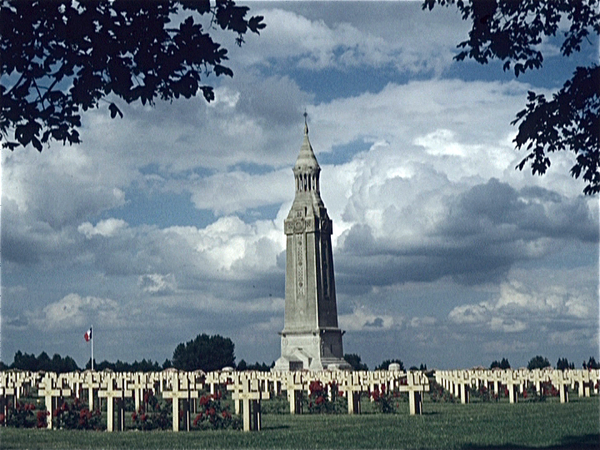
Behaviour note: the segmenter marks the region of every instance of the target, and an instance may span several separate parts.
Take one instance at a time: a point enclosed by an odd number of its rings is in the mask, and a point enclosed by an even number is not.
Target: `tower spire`
[[[306,109],[303,115],[305,120],[304,134],[307,135],[308,135],[308,130],[307,119],[308,113],[307,115]]]
[[[286,237],[286,263],[284,328],[281,333],[281,356],[275,364],[275,370],[287,371],[300,369],[321,370],[334,367],[345,370],[351,368],[343,358],[342,332],[338,326],[332,247],[331,243],[332,223],[320,195],[319,175],[320,169],[308,137],[307,112],[304,116],[305,122],[303,142],[293,170],[296,190],[293,204],[284,224],[284,230]]]

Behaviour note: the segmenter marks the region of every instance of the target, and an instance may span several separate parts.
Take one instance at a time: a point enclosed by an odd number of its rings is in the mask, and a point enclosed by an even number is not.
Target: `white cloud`
[[[559,331],[549,333],[549,340],[552,344],[572,347],[576,346],[597,348],[600,340],[598,329],[594,330],[584,329],[571,329],[573,330]]]
[[[154,273],[140,276],[138,279],[138,285],[142,291],[155,295],[160,294],[162,295],[176,291],[177,287],[175,276],[172,274],[165,275]]]
[[[219,219],[203,229],[192,227],[170,227],[162,231],[165,238],[164,244],[176,245],[177,240],[187,247],[185,254],[190,254],[192,258],[198,258],[196,263],[191,260],[187,262],[197,267],[202,273],[228,277],[246,277],[249,272],[265,272],[272,271],[276,264],[276,257],[283,249],[284,238],[280,227],[269,221],[259,221],[253,224],[247,224],[235,216],[226,216]]]
[[[540,339],[544,334],[555,343],[563,343],[561,336],[582,335],[589,337],[597,329],[598,307],[598,295],[594,288],[594,280],[589,278],[589,271],[568,270],[558,274],[544,270],[531,272],[513,271],[509,280],[500,284],[498,293],[493,299],[475,304],[465,304],[454,307],[448,315],[448,320],[455,324],[468,327],[475,327],[483,334],[487,328],[492,332],[515,333],[523,332],[529,329],[536,330]],[[562,331],[547,331],[552,328],[550,324],[560,324]]]
[[[424,147],[428,153],[434,156],[441,156],[445,155],[463,157],[468,154],[467,150],[474,150],[473,148],[469,149],[454,142],[455,133],[450,130],[444,129],[439,129],[425,136],[417,137],[414,142],[417,145]]]
[[[463,305],[457,306],[449,313],[448,318],[453,322],[457,324],[483,324],[490,321],[493,310],[487,302],[481,302],[483,303],[472,305],[474,304]]]
[[[532,340],[527,341],[518,339],[504,337],[502,340],[492,340],[483,343],[483,351],[495,359],[502,357],[500,355],[519,354],[525,354],[535,352],[539,347],[539,342]]]
[[[338,319],[340,328],[347,331],[364,331],[381,332],[389,329],[393,327],[397,327],[401,325],[404,319],[400,316],[396,317],[384,314],[383,315],[374,313],[364,306],[356,306],[351,314],[341,314]]]
[[[242,56],[249,63],[268,63],[274,60],[283,60],[291,58],[299,58],[298,67],[316,70],[339,64],[354,66],[360,64],[378,64],[391,62],[390,55],[385,55],[388,43],[374,35],[363,33],[351,25],[346,24],[330,27],[321,20],[311,20],[292,12],[279,9],[264,11],[265,19],[269,24],[261,34],[262,38],[253,47],[251,41]],[[267,59],[262,55],[268,55]]]
[[[233,171],[217,174],[197,180],[187,187],[192,193],[191,200],[198,209],[206,209],[211,210],[218,214],[229,214],[272,204],[280,204],[293,196],[293,185],[290,179],[291,170],[272,171],[265,174],[253,175],[239,171]]]
[[[344,70],[357,67],[390,67],[399,72],[419,73],[426,72],[440,73],[451,64],[456,45],[466,27],[458,17],[441,8],[431,13],[421,11],[420,5],[400,2],[381,2],[377,4],[365,2],[346,3],[344,13],[331,14],[328,10],[332,5],[316,5],[296,11],[293,3],[281,7],[258,10],[255,14],[263,15],[267,24],[260,37],[249,36],[243,50],[232,49],[233,61],[241,61],[246,65],[267,65],[271,67],[282,62],[293,63],[295,67],[313,70],[335,68]],[[402,25],[398,26],[398,17],[405,17]]]
[[[434,317],[429,316],[425,316],[423,317],[413,317],[410,321],[410,326],[413,328],[427,328],[435,326],[438,324],[438,320]]]
[[[493,317],[489,324],[491,331],[501,331],[507,333],[519,332],[523,331],[527,329],[526,323],[520,320],[512,319],[504,319],[497,317]]]
[[[118,168],[89,154],[80,146],[69,147],[54,145],[40,154],[27,149],[16,152],[6,152],[2,154],[3,176],[3,202],[12,202],[16,206],[15,214],[27,218],[29,222],[35,221],[46,224],[55,229],[80,221],[86,217],[124,204],[124,193],[121,187],[127,172],[125,168]]]
[[[58,301],[47,306],[39,313],[33,312],[28,314],[37,327],[44,330],[60,330],[71,329],[74,327],[82,328],[91,323],[101,323],[107,325],[114,326],[125,318],[120,316],[120,312],[118,304],[112,299],[87,296],[83,297],[77,294],[73,293],[64,297]]]
[[[127,227],[127,223],[120,219],[111,218],[98,222],[94,227],[90,222],[86,222],[82,224],[77,228],[78,232],[84,235],[88,239],[89,239],[95,236],[107,237],[111,237],[115,235],[121,229]]]

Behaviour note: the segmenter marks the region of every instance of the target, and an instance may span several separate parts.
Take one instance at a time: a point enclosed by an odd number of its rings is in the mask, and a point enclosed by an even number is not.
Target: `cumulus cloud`
[[[415,317],[411,318],[410,322],[410,326],[413,328],[431,327],[436,325],[438,323],[438,319],[434,317],[429,316],[426,316],[422,317]]]
[[[381,62],[382,58],[390,62],[390,56],[385,54],[383,47],[388,47],[382,39],[375,36],[363,33],[349,24],[342,24],[331,27],[321,20],[310,20],[301,15],[280,9],[271,9],[263,13],[268,21],[269,25],[262,33],[266,39],[261,39],[253,48],[251,40],[243,57],[246,63],[255,63],[267,64],[274,60],[297,59],[296,64],[301,67],[314,70],[327,68],[335,63],[355,65],[359,63],[371,64]],[[265,59],[262,55],[269,55]]]
[[[120,316],[120,310],[117,302],[111,299],[88,296],[83,297],[77,294],[73,293],[64,297],[58,301],[47,306],[42,309],[41,313],[30,312],[30,319],[41,329],[59,330],[70,329],[74,327],[83,327],[92,322],[115,325],[124,319]]]
[[[368,307],[363,306],[354,308],[351,314],[339,314],[339,327],[348,331],[380,331],[389,330],[390,328],[402,325],[403,317],[394,317],[390,315],[380,315],[369,310]]]
[[[196,261],[195,265],[199,268],[202,263],[202,272],[220,277],[247,278],[247,271],[258,272],[273,270],[276,264],[276,258],[283,248],[282,244],[284,240],[280,232],[280,228],[271,221],[260,221],[249,225],[236,216],[226,216],[220,218],[203,229],[192,227],[171,227],[162,231],[165,242],[173,244],[178,243],[185,246],[187,254],[191,253]]]
[[[313,3],[309,9],[290,3],[277,8],[258,10],[257,14],[263,15],[268,25],[258,40],[250,36],[242,52],[232,48],[235,59],[247,65],[265,65],[270,68],[274,66],[273,62],[287,61],[307,70],[337,69],[344,70],[355,67],[389,67],[400,72],[439,74],[451,64],[455,44],[466,27],[459,18],[444,11],[435,11],[428,14],[422,12],[419,6],[394,2],[384,2],[376,4],[346,3],[343,12],[331,5]],[[431,25],[425,34],[418,24],[425,14]],[[407,18],[405,25],[399,28],[393,19],[400,16]]]
[[[176,277],[172,274],[163,275],[154,273],[155,274],[149,274],[143,275],[138,278],[138,285],[143,292],[149,293],[155,295],[162,295],[174,292],[177,288]]]
[[[214,211],[218,215],[240,212],[267,205],[279,204],[293,197],[293,185],[290,181],[291,169],[269,172],[265,174],[253,175],[246,172],[238,171],[217,174],[196,180],[192,184],[188,184],[186,188],[192,192],[191,200],[198,209],[206,209]]]
[[[461,305],[454,308],[448,316],[451,321],[458,324],[482,324],[491,320],[492,309],[487,302],[483,302],[476,305]]]
[[[386,146],[373,146],[370,152],[357,158],[362,160],[360,165],[354,164],[352,170],[354,177],[351,196],[341,203],[346,206],[341,216],[345,229],[337,240],[343,260],[337,267],[343,272],[349,271],[355,282],[361,279],[360,271],[352,267],[367,258],[376,273],[362,274],[376,282],[380,279],[388,282],[433,280],[450,275],[460,282],[471,284],[503,279],[515,262],[538,258],[555,252],[560,244],[570,239],[597,242],[598,234],[596,213],[583,197],[567,197],[540,187],[526,187],[519,189],[493,178],[470,186],[466,182],[453,183],[441,173],[432,172],[429,168],[413,164],[400,176],[389,170],[397,156]],[[380,166],[375,161],[384,162]]]
[[[110,237],[114,236],[119,230],[127,226],[126,222],[120,219],[111,218],[98,222],[94,227],[90,222],[86,222],[80,225],[77,229],[80,233],[84,235],[88,239],[92,238],[93,236]]]
[[[28,149],[17,152],[6,152],[2,154],[3,176],[2,199],[15,203],[17,215],[25,215],[29,221],[34,220],[46,224],[54,229],[77,222],[91,214],[97,214],[108,209],[118,207],[124,204],[124,193],[121,187],[127,174],[127,169],[98,159],[87,153],[82,147],[76,146],[71,147],[57,145],[40,154],[32,154]]]
[[[555,345],[567,346],[597,347],[600,338],[597,328],[596,330],[584,329],[571,329],[573,330],[550,332],[549,335],[550,342]]]
[[[578,285],[575,281],[560,280],[564,283],[558,284],[558,280],[542,283],[543,275],[537,274],[539,280],[530,281],[526,284],[516,279],[502,283],[495,299],[474,304],[466,304],[457,306],[448,314],[448,318],[452,323],[510,333],[524,331],[529,328],[534,327],[538,329],[544,328],[551,323],[562,323],[563,328],[568,322],[574,327],[589,326],[594,324],[598,316],[598,298],[591,288],[590,279],[586,284]],[[582,276],[575,276],[576,280],[583,281]],[[575,330],[569,330],[567,334]]]

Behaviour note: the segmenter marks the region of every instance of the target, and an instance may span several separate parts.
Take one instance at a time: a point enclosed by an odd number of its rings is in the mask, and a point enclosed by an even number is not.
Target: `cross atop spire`
[[[304,115],[303,113],[305,119],[305,123],[304,134],[307,135],[308,135],[308,131],[307,118],[308,115],[305,109]]]

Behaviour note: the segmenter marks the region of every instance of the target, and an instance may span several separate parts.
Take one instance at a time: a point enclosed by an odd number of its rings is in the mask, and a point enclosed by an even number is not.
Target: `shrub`
[[[548,396],[557,397],[559,396],[559,392],[557,388],[550,382],[545,382],[541,384],[541,386],[542,396],[546,397]]]
[[[337,384],[333,382],[327,385],[323,385],[322,381],[316,380],[309,385],[309,395],[307,399],[303,399],[303,409],[307,410],[311,414],[335,414],[347,412],[347,400],[342,397]]]
[[[432,402],[436,402],[445,403],[445,402],[454,403],[455,399],[453,395],[448,391],[447,391],[439,384],[434,380],[430,380],[430,388],[429,392],[430,398]]]
[[[172,428],[172,422],[170,413],[172,404],[171,400],[162,400],[162,404],[154,394],[152,390],[146,390],[144,393],[143,403],[139,407],[138,411],[133,412],[131,416],[133,429],[150,430],[159,429],[164,430]]]
[[[370,396],[373,400],[374,404],[376,408],[379,412],[387,414],[396,412],[396,408],[394,406],[394,397],[388,392],[386,392],[385,385],[381,385],[381,390],[376,386],[374,390],[370,392]]]
[[[489,402],[493,400],[495,400],[494,395],[487,387],[482,384],[481,384],[479,388],[477,389],[471,388],[470,393],[472,399],[477,399],[482,402]]]
[[[222,394],[218,390],[214,395],[206,394],[199,398],[198,404],[201,411],[197,414],[193,422],[192,427],[200,429],[240,429],[242,425],[241,421],[239,417],[235,417],[229,412],[227,407],[222,404]]]
[[[543,392],[538,393],[536,390],[535,386],[531,386],[526,387],[526,388],[521,395],[521,397],[525,400],[529,402],[541,402],[546,401],[546,397],[543,394]]]
[[[53,413],[53,423],[56,428],[73,429],[90,429],[97,430],[102,429],[101,420],[101,412],[97,409],[91,412],[85,403],[76,398],[70,403],[64,400],[62,403]]]
[[[18,428],[34,428],[37,424],[37,417],[34,413],[35,407],[33,403],[16,402],[15,408],[9,408],[6,416],[4,419],[5,425]]]

